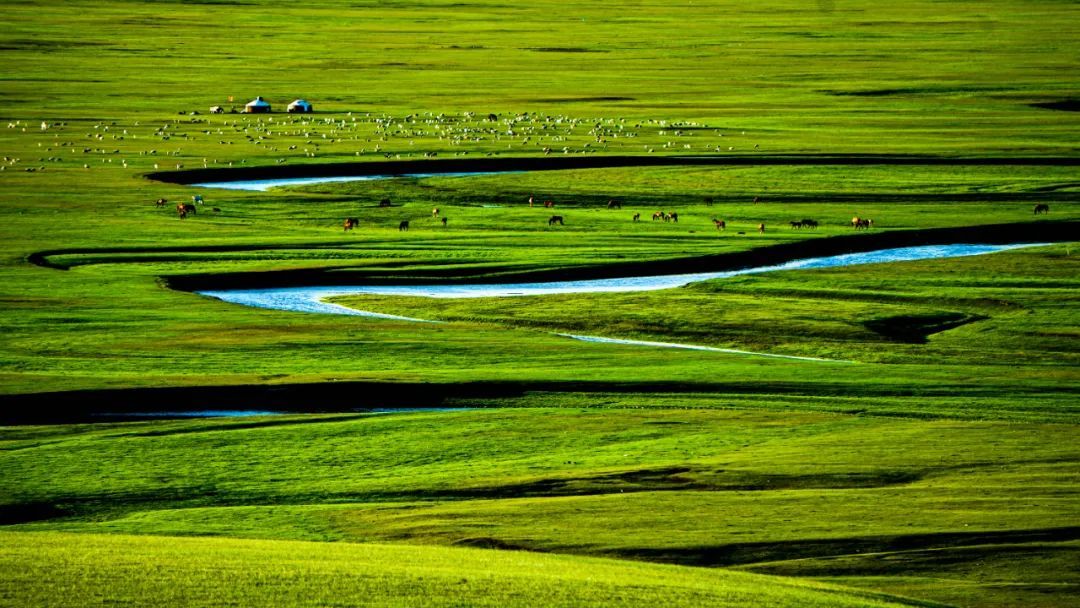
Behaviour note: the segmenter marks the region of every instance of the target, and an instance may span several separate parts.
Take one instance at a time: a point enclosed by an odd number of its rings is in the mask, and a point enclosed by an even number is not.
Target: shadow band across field
[[[260,385],[237,385],[84,390],[6,395],[0,396],[0,425],[110,422],[147,419],[146,412],[194,412],[225,409],[240,411],[244,403],[258,404],[250,408],[261,412],[296,413],[355,413],[379,409],[396,410],[475,408],[480,404],[525,398],[537,394],[589,394],[752,395],[763,394],[776,395],[855,396],[876,398],[956,396],[967,387],[939,383],[932,386],[894,385],[869,386],[856,378],[850,381],[790,382],[699,382],[487,381],[456,383],[405,383],[356,381]],[[1059,394],[1080,395],[1079,387],[1057,387]]]
[[[173,184],[190,185],[199,183],[297,178],[456,173],[485,173],[633,167],[714,165],[721,166],[872,165],[957,166],[971,165],[996,166],[1080,166],[1080,157],[947,157],[922,155],[856,154],[797,154],[793,155],[747,156],[742,155],[662,156],[566,156],[520,157],[359,162],[195,169],[189,170],[145,173],[147,179]]]

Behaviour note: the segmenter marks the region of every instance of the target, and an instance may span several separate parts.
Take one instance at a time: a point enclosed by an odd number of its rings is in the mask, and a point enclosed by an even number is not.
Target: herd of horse
[[[179,218],[184,219],[189,215],[197,215],[197,205],[204,203],[203,195],[192,195],[192,203],[182,202],[177,204],[175,208]],[[817,220],[809,218],[789,222],[790,229],[816,229],[820,225]],[[651,220],[678,223],[678,213],[660,210],[652,214]],[[873,219],[854,216],[851,220],[851,226],[856,230],[870,230],[874,224]],[[359,227],[359,219],[354,217],[344,218],[343,225],[345,233]],[[449,222],[437,206],[432,211],[432,218],[440,221],[444,227]],[[548,220],[548,226],[565,225],[563,215],[551,215]],[[1044,203],[1034,205],[1033,214],[1037,215],[1049,213],[1049,205]],[[727,229],[727,221],[713,217],[711,221],[719,232]],[[622,209],[621,201],[610,199],[607,203],[607,209]],[[398,227],[399,231],[409,231],[410,220],[402,220]],[[156,207],[166,207],[169,202],[166,198],[158,198],[155,202]],[[391,207],[390,199],[382,199],[379,203],[378,207]],[[761,222],[758,226],[758,233],[765,233],[766,224]],[[544,202],[544,208],[553,208],[555,204],[550,200]],[[633,222],[639,222],[641,214],[636,212],[632,217]],[[529,196],[529,207],[533,206],[534,198]],[[220,212],[220,209],[215,207],[212,212]]]

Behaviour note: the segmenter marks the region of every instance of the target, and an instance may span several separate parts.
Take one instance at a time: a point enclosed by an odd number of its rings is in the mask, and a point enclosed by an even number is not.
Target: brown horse
[[[561,226],[564,225],[563,217],[558,215],[554,215],[549,218],[549,227],[557,223]]]
[[[179,203],[176,207],[177,212],[180,219],[185,219],[189,213],[196,214],[197,212],[196,208],[194,204],[186,203]]]
[[[633,216],[632,221],[634,222],[638,222],[640,219],[640,213],[635,213]]]
[[[355,228],[359,225],[359,220],[356,218],[346,218],[343,223],[344,231],[349,231]]]
[[[438,218],[440,214],[440,211],[438,207],[434,207],[432,211],[432,217],[434,218]]]
[[[659,211],[652,214],[652,221],[661,220],[666,216],[665,212],[661,211]]]
[[[168,200],[164,198],[158,198],[156,202],[156,206],[159,207],[164,207],[168,204]]]
[[[766,224],[764,223],[760,223],[758,227],[758,231],[759,233],[764,234],[766,229]]]
[[[544,202],[544,208],[553,208],[555,205],[554,201],[548,200]]]
[[[869,229],[872,225],[872,220],[868,218],[862,219],[856,218],[855,227],[856,230],[863,229]]]
[[[725,220],[713,218],[712,221],[717,229],[721,231],[726,230],[726,222]]]
[[[1047,213],[1049,212],[1049,205],[1040,203],[1035,205],[1033,209],[1033,214],[1036,215]]]
[[[607,207],[609,209],[622,209],[621,202],[614,199],[608,200]]]

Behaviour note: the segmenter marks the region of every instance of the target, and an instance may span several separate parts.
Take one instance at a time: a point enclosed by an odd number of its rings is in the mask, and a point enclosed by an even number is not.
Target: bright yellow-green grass
[[[189,539],[99,535],[0,532],[0,606],[100,606],[122,604],[145,606],[466,606],[658,606],[736,606],[757,605],[805,607],[913,605],[902,599],[830,585],[751,574],[578,557],[462,549],[222,539]]]

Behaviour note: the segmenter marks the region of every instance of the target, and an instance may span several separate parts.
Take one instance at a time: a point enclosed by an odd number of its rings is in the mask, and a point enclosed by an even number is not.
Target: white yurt
[[[271,105],[260,96],[245,105],[245,113],[269,113],[271,110]]]
[[[313,106],[305,100],[301,99],[297,99],[288,105],[287,112],[292,113],[309,113],[313,112]]]

